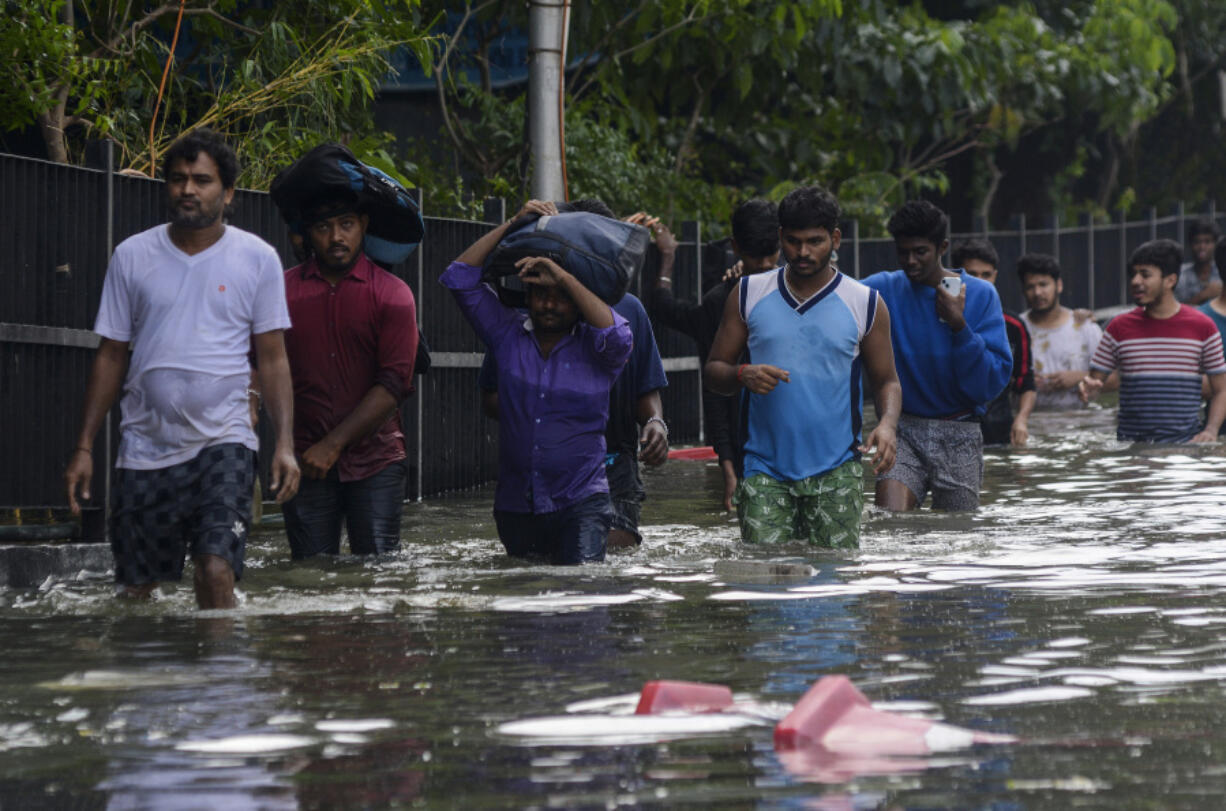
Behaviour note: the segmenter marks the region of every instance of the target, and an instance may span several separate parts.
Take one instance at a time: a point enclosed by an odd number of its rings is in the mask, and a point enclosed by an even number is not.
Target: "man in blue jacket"
[[[864,283],[878,291],[892,313],[894,358],[903,393],[902,414],[898,424],[897,461],[893,468],[877,477],[875,504],[895,512],[917,509],[931,490],[933,508],[948,510],[972,510],[978,507],[983,471],[983,442],[979,424],[988,404],[1005,388],[1013,364],[999,297],[993,286],[962,271],[945,270],[940,259],[948,247],[948,218],[939,208],[925,201],[909,201],[892,216],[887,226],[894,239],[901,269],[872,275]]]

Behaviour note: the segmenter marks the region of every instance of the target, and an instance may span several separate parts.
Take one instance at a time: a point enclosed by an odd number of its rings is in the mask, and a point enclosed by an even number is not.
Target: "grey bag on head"
[[[649,231],[641,226],[587,212],[569,212],[529,219],[515,225],[491,253],[484,264],[483,279],[495,285],[504,303],[517,307],[524,306],[522,285],[518,282],[515,262],[525,257],[547,257],[577,278],[586,288],[611,305],[617,303],[625,294],[634,275],[642,268],[650,241]]]

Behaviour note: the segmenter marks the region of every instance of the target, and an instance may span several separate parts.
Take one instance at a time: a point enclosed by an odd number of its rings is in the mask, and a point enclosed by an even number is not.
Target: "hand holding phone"
[[[956,332],[962,329],[965,324],[963,313],[965,302],[965,287],[962,278],[957,276],[942,277],[938,285],[939,289],[936,299],[936,307],[939,321],[947,324]]]

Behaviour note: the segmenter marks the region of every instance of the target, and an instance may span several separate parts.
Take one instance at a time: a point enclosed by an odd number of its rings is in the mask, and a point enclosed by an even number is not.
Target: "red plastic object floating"
[[[711,446],[699,446],[701,447],[681,448],[671,449],[668,453],[668,459],[707,461],[719,459],[717,455]]]
[[[717,712],[729,708],[733,705],[732,691],[729,687],[711,684],[676,681],[654,681],[644,684],[635,714],[652,714],[672,711],[701,712]]]
[[[793,709],[774,729],[775,750],[787,751],[816,746],[829,752],[866,755],[925,755],[935,751],[987,743],[1009,743],[1017,741],[1013,736],[977,732],[927,720],[898,715],[873,709],[868,699],[844,676],[829,676],[821,679],[805,694]]]

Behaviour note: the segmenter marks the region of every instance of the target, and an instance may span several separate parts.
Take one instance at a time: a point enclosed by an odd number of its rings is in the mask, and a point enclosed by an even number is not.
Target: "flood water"
[[[382,562],[341,559],[291,566],[281,532],[270,526],[253,537],[241,609],[211,616],[197,613],[188,586],[148,605],[117,604],[105,578],[45,584],[38,591],[0,593],[0,808],[666,807],[691,806],[842,809],[1215,808],[1226,793],[1226,470],[1223,446],[1137,448],[1115,442],[1110,409],[1075,417],[1035,416],[1029,450],[989,452],[983,509],[972,515],[866,513],[861,550],[850,555],[742,547],[733,521],[715,509],[716,468],[678,460],[647,474],[644,547],[577,570],[513,565],[499,552],[488,493],[407,507],[404,553]],[[1018,743],[891,760],[784,762],[772,747],[772,724],[818,677],[844,673],[879,707],[979,730],[1017,735]],[[615,723],[646,680],[661,678],[716,682],[761,705],[765,720],[643,736],[620,734]],[[805,560],[818,572],[786,583],[718,576],[716,563],[733,560]],[[562,715],[591,717],[581,731],[548,737],[514,736],[500,728],[508,722]]]

